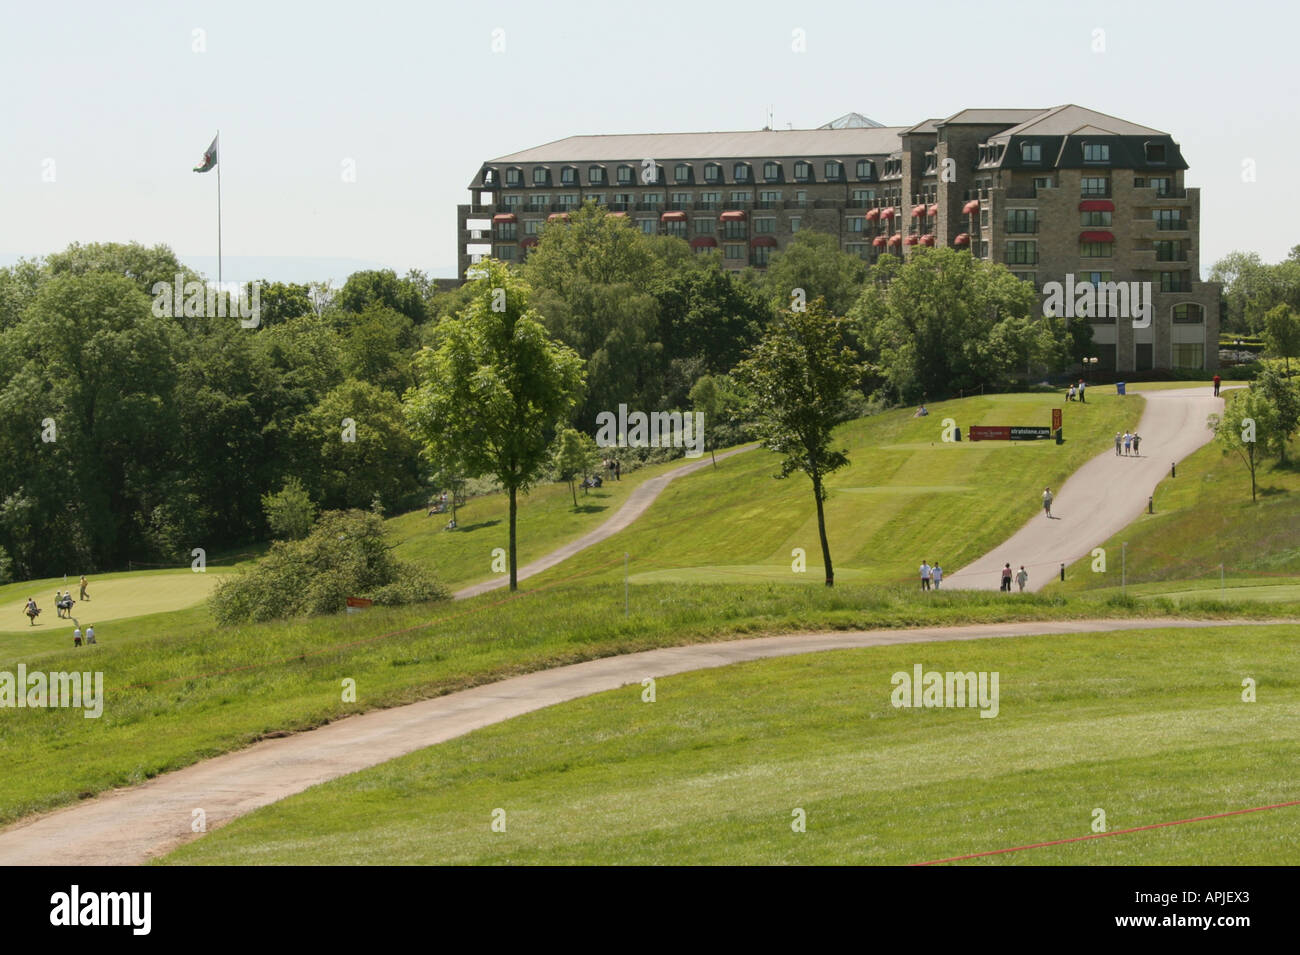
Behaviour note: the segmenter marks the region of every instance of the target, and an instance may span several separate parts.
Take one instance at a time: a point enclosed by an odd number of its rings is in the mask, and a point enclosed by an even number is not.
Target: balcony
[[[1004,258],[1004,262],[1009,268],[1021,266],[1036,266],[1038,263],[1038,254],[1035,252],[1028,254],[1023,253],[1015,255],[1008,254]]]
[[[638,202],[635,205],[635,210],[645,212],[658,212],[662,211],[663,203]]]
[[[631,211],[634,204],[625,202],[613,202],[608,204],[607,208],[613,212],[624,212]]]
[[[688,202],[671,202],[667,204],[667,209],[670,211],[692,211],[695,204]]]
[[[1189,226],[1188,221],[1183,219],[1165,220],[1167,219],[1154,219],[1157,231],[1189,231]]]
[[[1187,191],[1186,187],[1172,187],[1165,190],[1156,192],[1155,197],[1158,200],[1183,200],[1187,199]]]
[[[1188,252],[1185,250],[1163,250],[1155,249],[1155,262],[1188,262]]]
[[[1034,235],[1039,233],[1040,223],[1036,221],[1032,222],[1019,222],[1021,223],[1008,222],[1005,224],[1004,233],[1008,235]]]
[[[782,208],[783,203],[782,200],[757,200],[753,205],[754,209],[759,210],[772,210]]]

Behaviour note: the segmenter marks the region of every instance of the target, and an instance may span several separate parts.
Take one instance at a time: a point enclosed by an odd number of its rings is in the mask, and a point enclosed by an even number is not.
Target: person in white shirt
[[[1051,505],[1053,500],[1053,496],[1050,490],[1050,486],[1044,490],[1042,497],[1042,502],[1046,515],[1050,520],[1051,514]]]
[[[80,627],[76,627],[73,634],[74,646],[78,647],[82,645],[82,632]]]
[[[929,590],[932,577],[932,569],[924,559],[920,566],[921,590]]]
[[[92,625],[88,625],[85,632],[85,641],[86,645],[91,645],[96,643],[95,632]]]
[[[933,566],[931,572],[933,588],[937,590],[940,586],[943,576],[943,572],[937,561]]]

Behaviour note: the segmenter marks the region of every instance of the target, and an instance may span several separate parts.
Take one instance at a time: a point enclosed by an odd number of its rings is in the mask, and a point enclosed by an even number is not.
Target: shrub
[[[316,507],[299,478],[290,476],[285,482],[281,490],[276,494],[267,493],[262,496],[261,501],[266,520],[274,537],[279,540],[296,540],[304,538],[310,533],[316,514]]]
[[[384,605],[447,599],[448,593],[421,568],[395,559],[384,540],[382,519],[378,514],[354,510],[325,512],[305,539],[294,541],[277,541],[255,567],[218,585],[209,603],[216,619],[223,624],[255,622],[308,614],[336,613],[345,609],[347,597],[365,597]]]

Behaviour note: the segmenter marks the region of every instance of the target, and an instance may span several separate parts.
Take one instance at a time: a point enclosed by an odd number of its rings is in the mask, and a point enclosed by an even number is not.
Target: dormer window
[[[781,166],[779,162],[770,161],[764,163],[763,170],[763,174],[766,181],[771,182],[779,181],[781,178]]]
[[[618,167],[616,171],[617,183],[620,185],[629,185],[633,183],[634,179],[634,171],[632,166],[624,164]]]
[[[561,184],[567,186],[578,185],[578,172],[576,167],[567,166],[562,168],[561,173]]]
[[[711,183],[721,182],[722,178],[722,167],[716,163],[709,163],[705,168],[705,181]]]
[[[1083,161],[1089,163],[1108,163],[1110,160],[1110,148],[1108,144],[1103,144],[1083,143]]]
[[[523,179],[522,170],[517,167],[511,167],[506,170],[505,177],[505,182],[507,186],[518,186],[522,184]]]
[[[550,170],[544,166],[534,166],[532,172],[532,183],[536,186],[544,186],[549,184]]]
[[[1157,164],[1162,164],[1166,162],[1166,146],[1162,143],[1145,143],[1145,158],[1148,163]]]
[[[751,169],[749,163],[736,163],[733,167],[733,180],[738,183],[749,182],[750,180]]]
[[[872,165],[871,160],[861,159],[856,162],[856,177],[860,180],[870,180],[872,177]]]
[[[692,173],[690,165],[685,163],[677,163],[674,168],[674,180],[678,183],[687,183],[691,181]]]
[[[1040,163],[1042,160],[1042,147],[1040,143],[1025,142],[1020,145],[1022,162],[1029,163]]]
[[[824,164],[824,178],[829,181],[840,181],[843,177],[843,165],[838,161],[826,161]]]
[[[604,167],[599,165],[591,165],[588,170],[588,182],[592,185],[604,185],[606,182],[606,171]]]

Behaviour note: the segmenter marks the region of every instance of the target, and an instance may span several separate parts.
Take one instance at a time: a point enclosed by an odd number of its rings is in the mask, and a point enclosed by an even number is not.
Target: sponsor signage
[[[971,426],[969,430],[969,437],[970,441],[993,440],[1027,440],[1050,439],[1052,435],[1053,429],[1046,427],[979,426]]]
[[[347,604],[346,609],[346,613],[356,613],[372,606],[373,601],[366,598],[349,597],[345,599]]]
[[[1054,408],[1052,411],[1052,430],[1060,430],[1062,427],[1062,409],[1058,408]]]

